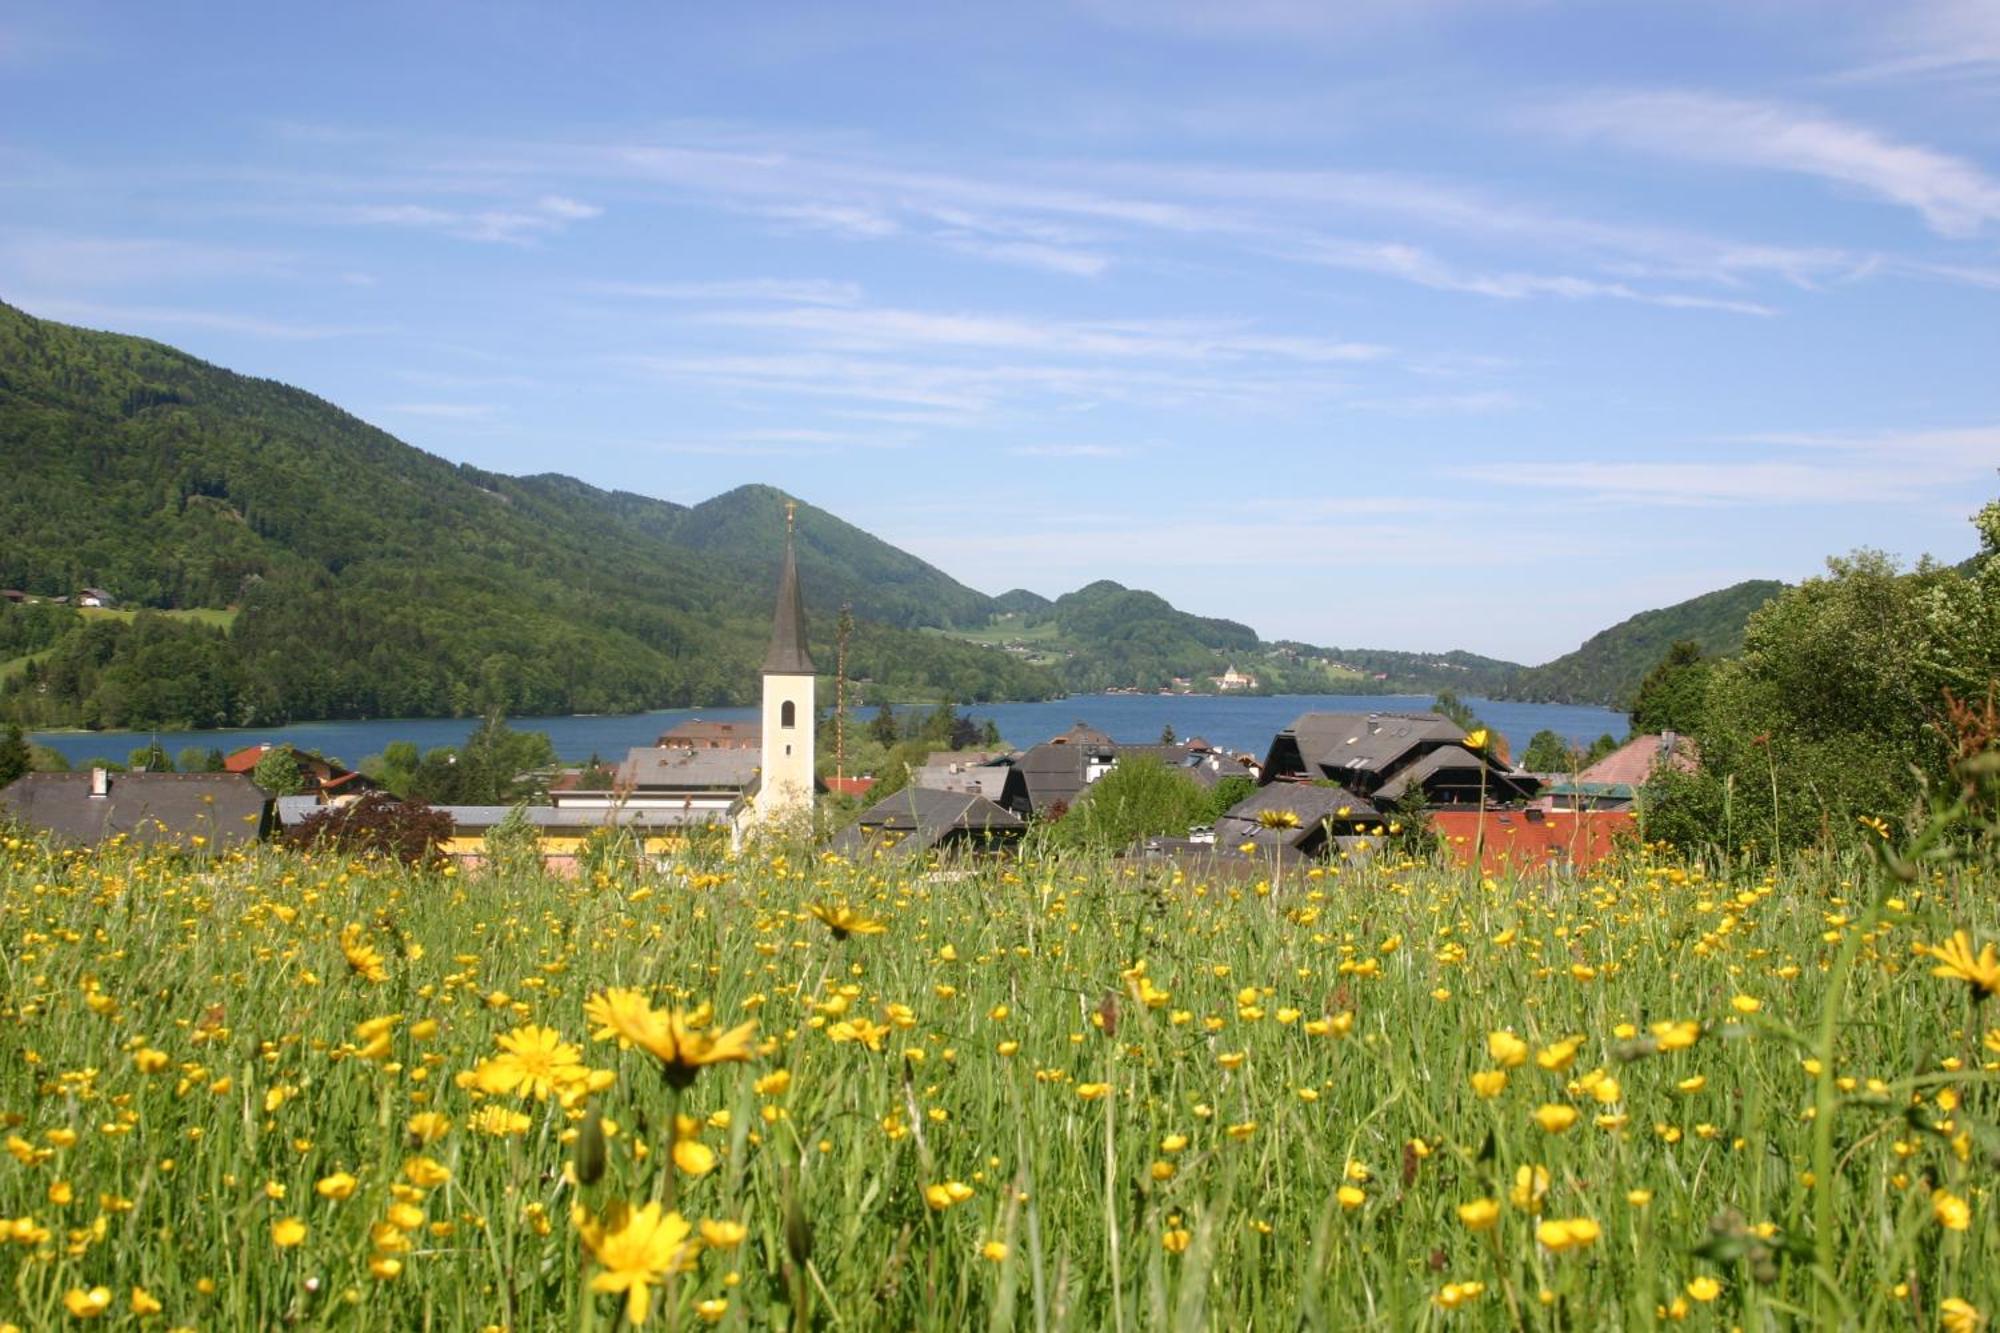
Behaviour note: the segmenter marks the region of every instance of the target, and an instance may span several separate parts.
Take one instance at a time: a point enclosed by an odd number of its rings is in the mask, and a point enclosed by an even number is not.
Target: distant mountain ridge
[[[1692,640],[1709,656],[1728,656],[1742,649],[1748,618],[1787,585],[1775,580],[1750,580],[1663,608],[1641,612],[1593,636],[1575,650],[1540,666],[1523,669],[1497,688],[1503,697],[1540,702],[1594,704],[1628,709],[1641,681],[1677,641]]]
[[[231,615],[103,617],[64,608],[0,608],[0,715],[37,725],[240,725],[309,718],[599,712],[751,700],[786,523],[783,492],[750,484],[690,506],[595,486],[555,473],[510,477],[428,455],[304,390],[223,370],[158,342],[42,321],[0,303],[0,531],[0,585],[47,597],[102,586],[127,609],[230,609]],[[1647,612],[1539,669],[1465,652],[1428,654],[1263,641],[1247,624],[1182,612],[1156,594],[1100,579],[1052,601],[1022,588],[991,597],[825,511],[800,504],[796,526],[816,653],[830,671],[835,613],[846,604],[857,616],[848,673],[895,697],[980,700],[1207,682],[1233,665],[1267,692],[1455,692],[1595,702],[1620,701],[1675,637],[1699,637],[1716,652],[1740,645],[1743,608],[1725,590],[1701,613]]]

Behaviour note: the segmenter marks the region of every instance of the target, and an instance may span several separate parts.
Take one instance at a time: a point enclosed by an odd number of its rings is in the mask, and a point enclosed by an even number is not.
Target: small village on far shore
[[[611,766],[562,769],[547,782],[547,804],[435,805],[435,851],[468,868],[488,860],[498,833],[531,838],[535,856],[554,870],[574,870],[590,845],[617,838],[625,853],[649,862],[705,837],[732,848],[761,836],[807,837],[830,821],[815,818],[824,795],[863,807],[828,838],[830,851],[850,858],[1007,854],[1037,825],[1083,816],[1099,782],[1123,766],[1154,764],[1201,790],[1232,797],[1208,819],[1109,848],[1133,863],[1235,879],[1359,861],[1421,832],[1457,862],[1491,874],[1584,871],[1636,838],[1646,785],[1663,769],[1693,770],[1692,744],[1670,732],[1638,736],[1574,774],[1534,773],[1515,766],[1484,727],[1466,728],[1439,712],[1306,712],[1276,733],[1264,753],[1233,752],[1198,738],[1121,741],[1084,722],[1023,749],[938,750],[897,782],[818,772],[815,743],[816,669],[807,646],[805,609],[789,522],[758,721],[684,721]],[[0,816],[81,846],[117,839],[214,851],[325,828],[362,804],[395,802],[381,782],[315,754],[291,751],[297,790],[277,795],[256,781],[274,746],[260,743],[227,754],[217,772],[88,771],[27,774],[0,791]],[[1222,692],[1253,690],[1258,682],[1232,667],[1212,683]]]

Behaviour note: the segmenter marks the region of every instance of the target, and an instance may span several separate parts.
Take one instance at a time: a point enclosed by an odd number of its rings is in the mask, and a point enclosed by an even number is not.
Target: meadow
[[[1497,882],[1404,861],[1215,884],[1083,858],[934,870],[773,850],[565,878],[534,871],[440,873],[262,849],[245,855],[80,854],[15,836],[0,859],[5,991],[0,994],[0,1326],[190,1328],[1308,1328],[1975,1327],[2000,1305],[2000,1234],[1993,1195],[2000,963],[1979,947],[2000,932],[1991,879],[1941,864],[1902,882],[1867,857],[1725,873],[1650,848],[1578,881]]]

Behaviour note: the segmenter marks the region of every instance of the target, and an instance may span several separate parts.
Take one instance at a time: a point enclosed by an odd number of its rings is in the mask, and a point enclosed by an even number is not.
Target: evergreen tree
[[[1678,640],[1642,681],[1631,709],[1631,728],[1636,735],[1670,730],[1693,735],[1702,729],[1706,696],[1714,664],[1693,640]]]
[[[4,787],[33,769],[33,757],[22,728],[17,724],[10,724],[0,742],[0,787]]]
[[[875,715],[869,725],[870,736],[880,745],[885,748],[893,747],[899,739],[899,728],[889,701],[885,698],[880,701]]]
[[[1543,729],[1534,734],[1523,757],[1523,768],[1537,773],[1570,772],[1578,757],[1562,736],[1551,729]]]

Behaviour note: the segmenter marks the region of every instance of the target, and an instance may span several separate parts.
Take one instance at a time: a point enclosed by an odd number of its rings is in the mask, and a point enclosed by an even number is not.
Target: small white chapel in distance
[[[796,502],[786,501],[786,542],[770,645],[762,665],[761,765],[752,821],[759,826],[803,821],[811,818],[815,786],[815,668],[808,651],[806,617],[798,579],[794,547]]]

